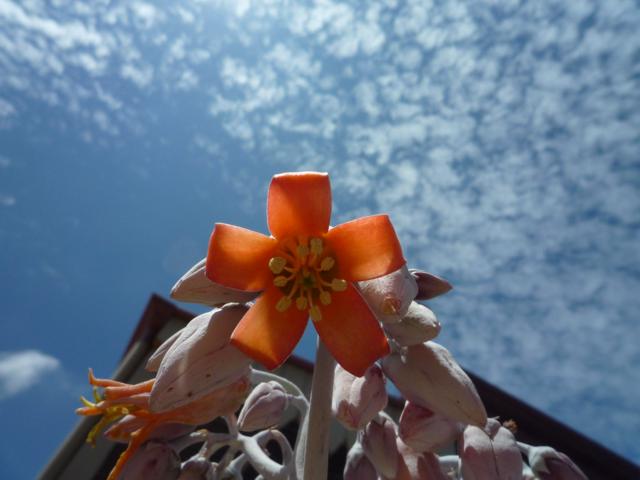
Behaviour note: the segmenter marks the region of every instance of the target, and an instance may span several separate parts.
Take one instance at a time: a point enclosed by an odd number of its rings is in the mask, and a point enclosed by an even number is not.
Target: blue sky
[[[177,278],[204,255],[213,222],[222,221],[266,232],[265,195],[270,176],[282,170],[329,170],[334,190],[334,223],[375,212],[390,212],[411,264],[448,278],[457,288],[432,305],[444,327],[440,339],[466,367],[637,462],[640,450],[635,438],[640,428],[639,328],[640,298],[640,159],[640,8],[632,1],[384,1],[372,3],[266,1],[98,2],[0,0],[0,327],[0,420],[5,434],[0,442],[0,478],[33,478],[75,422],[73,410],[85,388],[87,366],[106,376],[113,371],[151,292],[167,293]],[[308,335],[296,352],[310,359],[312,338]],[[33,446],[27,458],[24,443]]]

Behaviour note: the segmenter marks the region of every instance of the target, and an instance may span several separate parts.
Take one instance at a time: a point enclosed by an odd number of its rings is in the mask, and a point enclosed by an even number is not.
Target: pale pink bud
[[[418,300],[428,300],[446,293],[453,288],[449,282],[439,277],[429,273],[413,269],[410,272],[416,281],[418,289],[415,299]]]
[[[471,425],[467,426],[460,440],[459,452],[462,464],[462,472],[465,480],[522,480],[523,461],[515,439],[511,431],[501,426],[497,420],[489,419],[484,429]]]
[[[487,417],[485,408],[473,384],[470,379],[445,348],[434,342],[429,342],[419,345],[408,347],[405,354],[394,353],[384,358],[382,362],[384,372],[394,383],[406,399],[421,406],[452,419],[463,423],[483,426],[486,422]]]
[[[343,477],[344,480],[377,480],[378,476],[374,466],[366,456],[359,442],[356,441],[349,451],[347,455]]]
[[[399,436],[403,442],[417,452],[435,452],[441,448],[452,443],[459,433],[459,428],[458,424],[448,418],[415,404],[410,402],[406,402],[399,423]]]
[[[289,397],[284,388],[278,383],[274,381],[270,381],[261,383],[254,388],[246,400],[238,418],[238,426],[241,431],[254,431],[268,428],[278,424],[289,403]]]
[[[196,400],[215,390],[225,387],[249,375],[251,360],[228,342],[235,327],[248,309],[245,305],[231,304],[194,318],[183,330],[181,334],[173,343],[163,356],[151,394],[150,405],[152,411],[159,412],[174,409]]]
[[[178,480],[214,480],[215,476],[215,471],[211,462],[207,459],[201,456],[197,456],[189,459],[182,466]]]
[[[363,296],[379,320],[384,323],[391,322],[391,323],[398,322],[407,311],[410,304],[418,292],[418,288],[415,279],[410,273],[405,264],[403,267],[387,275],[370,280],[359,282],[358,285]]]
[[[379,365],[373,364],[366,371],[362,377],[357,377],[348,372],[339,365],[336,366],[333,388],[332,408],[334,416],[347,428],[353,430],[362,429],[368,423],[382,410],[387,406],[388,396],[385,385],[386,381]]]
[[[427,307],[416,302],[412,302],[407,312],[398,323],[387,323],[382,325],[388,336],[401,346],[409,346],[421,344],[436,337],[439,333],[441,328],[440,324],[433,312]]]
[[[416,480],[420,479],[437,480],[451,480],[441,470],[438,458],[435,454],[428,452],[418,453],[405,444],[398,438],[396,443],[399,454],[397,473],[393,480]]]
[[[205,272],[206,258],[196,264],[179,279],[172,289],[170,294],[173,299],[184,302],[204,304],[210,306],[221,306],[227,303],[237,302],[238,303],[245,303],[254,299],[258,296],[259,292],[247,292],[223,286],[215,283],[208,279]]]
[[[541,480],[587,480],[587,476],[582,471],[568,456],[550,447],[544,446],[540,447],[530,447],[528,453],[528,458],[531,468],[537,477]]]
[[[392,420],[386,416],[380,415],[370,422],[360,434],[360,440],[364,453],[374,466],[380,475],[389,478],[395,478],[398,462],[398,453],[396,445],[396,429]]]
[[[157,479],[160,480],[174,480],[178,478],[180,471],[180,459],[176,452],[166,444],[152,441],[145,444],[133,455],[126,464],[119,478],[121,480]]]

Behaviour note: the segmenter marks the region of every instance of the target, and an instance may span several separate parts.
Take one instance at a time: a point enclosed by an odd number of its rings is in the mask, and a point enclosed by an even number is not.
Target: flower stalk
[[[332,391],[335,361],[321,340],[318,339],[311,391],[309,412],[305,419],[300,438],[300,445],[297,446],[299,455],[296,459],[296,468],[300,478],[307,480],[323,480],[327,479],[328,463],[329,435],[332,415],[331,410]]]

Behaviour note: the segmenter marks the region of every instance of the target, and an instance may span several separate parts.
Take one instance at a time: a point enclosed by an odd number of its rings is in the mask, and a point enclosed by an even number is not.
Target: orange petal
[[[106,480],[117,480],[126,464],[139,449],[143,443],[147,440],[157,425],[150,423],[130,436],[130,440],[127,448],[119,457],[116,463],[109,474]]]
[[[336,257],[340,276],[349,281],[359,281],[372,279],[393,272],[406,263],[400,244],[390,219],[387,215],[376,215],[361,218],[339,225],[328,232],[325,238]]]
[[[225,224],[216,224],[211,236],[206,264],[206,275],[212,281],[224,286],[246,291],[258,291],[264,289],[271,281],[273,276],[268,267],[269,260],[273,255],[277,244],[276,240],[259,233],[236,226]]]
[[[297,309],[294,301],[285,312],[276,311],[276,304],[284,294],[276,287],[271,287],[266,290],[244,316],[231,335],[231,343],[243,352],[269,369],[273,369],[281,365],[289,356],[300,339],[306,327],[308,316],[308,310],[301,311]]]
[[[298,235],[319,236],[328,231],[331,213],[331,189],[328,173],[306,172],[301,173],[287,173],[274,176],[269,187],[267,206],[267,216],[269,228],[273,236],[279,239]]]
[[[370,365],[376,360],[388,354],[390,350],[387,340],[376,318],[360,294],[353,285],[349,284],[346,291],[331,293],[332,300],[330,304],[321,307],[322,317],[319,321],[313,322],[320,337],[336,360],[344,369],[357,376],[362,376]]]
[[[140,383],[131,385],[115,386],[109,386],[104,389],[104,396],[105,400],[115,400],[146,392],[150,392],[156,379],[151,379]]]

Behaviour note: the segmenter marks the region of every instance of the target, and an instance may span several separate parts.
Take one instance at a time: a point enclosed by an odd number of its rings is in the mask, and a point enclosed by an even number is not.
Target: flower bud
[[[398,322],[407,311],[411,302],[416,296],[418,289],[415,279],[410,273],[405,264],[403,267],[387,275],[370,280],[357,282],[363,296],[379,320],[384,323],[393,323]]]
[[[413,450],[398,438],[396,443],[399,454],[397,473],[393,480],[414,480],[418,479],[441,480],[449,480],[450,477],[446,476],[441,470],[438,458],[435,454],[428,452],[419,453]]]
[[[347,455],[343,477],[344,480],[377,480],[378,476],[374,466],[365,455],[360,443],[356,441],[349,451]]]
[[[460,456],[462,464],[462,472],[465,480],[522,480],[523,461],[515,439],[511,431],[501,426],[497,420],[489,419],[484,429],[471,425],[466,427],[460,440]]]
[[[370,422],[361,433],[360,440],[364,453],[374,466],[378,473],[383,476],[389,478],[395,478],[398,464],[398,451],[396,445],[396,431],[395,426],[392,420],[386,416],[380,415]]]
[[[122,480],[136,480],[144,478],[150,478],[161,480],[174,480],[178,478],[180,471],[180,458],[174,450],[164,443],[151,441],[143,445],[129,460],[126,464],[119,478]]]
[[[245,305],[231,304],[195,318],[184,328],[180,336],[175,340],[162,359],[151,394],[150,405],[152,411],[159,412],[177,408],[233,383],[240,379],[249,375],[251,360],[228,342],[231,333],[247,310]]]
[[[288,395],[282,386],[278,383],[274,381],[270,381],[261,383],[254,388],[246,400],[238,418],[238,426],[241,431],[249,432],[268,428],[278,424],[289,403],[289,399]]]
[[[384,358],[382,362],[384,372],[393,382],[407,400],[454,420],[469,424],[484,426],[487,418],[485,408],[472,382],[446,349],[434,342],[428,342],[420,345],[408,347],[405,354],[394,353]]]
[[[185,273],[172,288],[170,295],[175,300],[192,303],[197,303],[215,307],[234,302],[241,303],[245,303],[254,299],[258,296],[259,292],[247,292],[223,286],[213,282],[207,278],[205,269],[206,265],[206,258],[200,261]]]
[[[459,427],[457,423],[439,414],[434,413],[430,410],[410,402],[406,402],[399,423],[399,436],[403,442],[417,452],[434,452],[452,443],[459,434]]]
[[[407,312],[398,323],[385,323],[383,327],[388,336],[401,346],[409,346],[421,344],[436,337],[439,333],[441,327],[439,322],[431,310],[425,306],[413,301],[409,307]]]
[[[362,377],[357,377],[348,372],[339,365],[336,366],[333,388],[332,408],[334,416],[346,429],[357,430],[362,429],[368,423],[382,410],[387,406],[388,396],[385,385],[386,381],[379,366],[372,364]]]
[[[528,460],[532,470],[540,480],[587,480],[587,476],[582,471],[568,456],[548,446],[542,446],[540,447],[530,447],[528,453]]]
[[[415,299],[418,300],[428,300],[446,293],[453,288],[449,282],[441,278],[429,273],[413,269],[411,269],[410,272],[416,281],[418,290]]]
[[[213,465],[209,460],[201,456],[196,456],[187,460],[182,466],[178,480],[214,480],[215,472]]]

